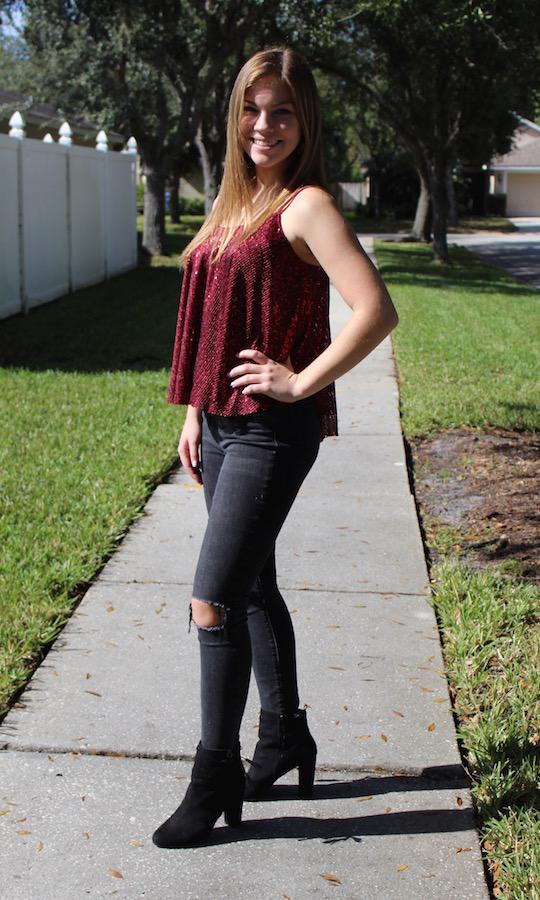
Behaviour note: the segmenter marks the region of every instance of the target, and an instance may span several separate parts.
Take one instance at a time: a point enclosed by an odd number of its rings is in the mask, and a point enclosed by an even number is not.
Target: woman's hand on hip
[[[278,401],[293,403],[300,398],[297,388],[298,375],[293,371],[290,355],[284,364],[272,360],[261,351],[254,349],[243,349],[237,355],[246,361],[232,368],[228,374],[231,379],[231,387],[241,389],[244,395],[264,394]]]
[[[183,467],[198,484],[203,484],[200,466],[201,457],[200,452],[202,428],[201,421],[195,410],[188,408],[184,425],[181,432],[178,447],[178,453]]]

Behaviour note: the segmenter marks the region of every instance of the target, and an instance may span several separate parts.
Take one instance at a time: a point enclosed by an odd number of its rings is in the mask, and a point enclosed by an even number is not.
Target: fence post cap
[[[26,123],[24,118],[20,112],[21,111],[15,110],[9,120],[9,126],[19,128],[24,128]]]
[[[106,133],[103,129],[98,132],[96,139],[96,150],[103,152],[108,152],[108,138]]]
[[[68,122],[64,121],[60,127],[59,132],[60,137],[58,143],[66,145],[71,145],[72,141],[71,137],[72,135],[72,130]]]
[[[9,136],[21,140],[25,137],[25,120],[21,113],[17,110],[12,115],[9,120],[9,124],[10,128],[9,132]]]
[[[48,143],[54,143],[54,139],[49,131],[43,138],[43,142]]]

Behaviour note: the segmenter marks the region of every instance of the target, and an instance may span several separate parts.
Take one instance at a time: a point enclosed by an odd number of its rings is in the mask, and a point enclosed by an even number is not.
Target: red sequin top
[[[269,216],[257,230],[244,241],[237,243],[233,240],[217,263],[210,263],[211,239],[200,246],[189,256],[183,277],[167,402],[173,404],[188,404],[222,416],[244,415],[283,404],[264,394],[243,395],[241,387],[231,388],[228,372],[243,361],[235,355],[242,349],[257,349],[278,362],[285,362],[290,353],[293,370],[298,373],[311,363],[330,343],[329,308],[329,279],[323,269],[300,259],[283,233],[280,214],[298,192],[294,192],[280,209]],[[335,387],[332,383],[313,395],[320,416],[321,438],[338,434]]]

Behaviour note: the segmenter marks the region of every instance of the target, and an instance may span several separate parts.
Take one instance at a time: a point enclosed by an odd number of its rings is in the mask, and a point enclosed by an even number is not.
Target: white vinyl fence
[[[135,267],[137,263],[135,170],[136,166],[136,144],[130,140],[130,152],[106,152],[106,135],[96,149],[72,145],[68,136],[65,143],[25,139],[20,132],[18,136],[0,135],[0,318],[21,312],[87,285],[93,284]]]
[[[338,199],[341,209],[346,210],[354,210],[359,202],[366,204],[369,194],[369,184],[367,180],[362,182],[340,182],[338,185]]]

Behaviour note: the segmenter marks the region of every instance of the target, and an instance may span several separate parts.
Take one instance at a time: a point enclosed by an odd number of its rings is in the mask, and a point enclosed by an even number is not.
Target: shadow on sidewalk
[[[329,777],[317,778],[312,799],[299,801],[296,785],[275,785],[268,797],[244,802],[242,826],[234,829],[224,826],[215,828],[204,846],[213,846],[240,841],[284,839],[310,840],[318,839],[327,844],[349,840],[360,843],[363,835],[404,835],[461,832],[475,829],[474,811],[471,807],[456,808],[418,809],[344,817],[321,818],[320,814],[321,806],[314,807],[314,816],[280,816],[273,818],[250,819],[251,804],[296,801],[305,804],[342,799],[355,800],[370,799],[390,793],[399,795],[420,791],[469,789],[470,783],[463,768],[458,765],[426,768],[423,775],[411,775],[385,776],[369,775],[349,781],[335,780]]]

